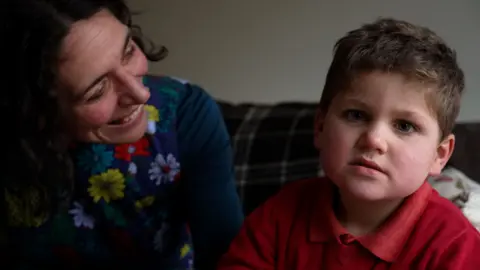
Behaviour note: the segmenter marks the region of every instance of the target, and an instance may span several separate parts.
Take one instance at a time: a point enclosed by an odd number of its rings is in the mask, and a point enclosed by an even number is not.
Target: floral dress
[[[118,145],[84,143],[75,145],[72,150],[76,176],[74,194],[66,204],[65,211],[43,216],[22,210],[20,199],[6,192],[5,197],[9,213],[9,224],[12,229],[9,233],[10,244],[20,255],[16,265],[24,264],[34,266],[68,263],[69,268],[103,265],[113,267],[144,269],[154,267],[158,269],[193,269],[193,256],[192,241],[187,222],[182,214],[183,206],[182,189],[175,128],[176,111],[178,104],[178,90],[183,84],[165,77],[147,77],[144,82],[151,92],[151,97],[145,107],[148,117],[148,127],[144,137],[135,143]],[[32,189],[28,199],[33,202],[40,191]]]

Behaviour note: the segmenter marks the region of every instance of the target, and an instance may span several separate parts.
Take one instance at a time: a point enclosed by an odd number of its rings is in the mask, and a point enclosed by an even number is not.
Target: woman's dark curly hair
[[[73,186],[73,170],[72,161],[68,153],[69,137],[62,118],[54,90],[56,81],[58,57],[62,42],[74,22],[88,18],[103,9],[107,9],[120,21],[131,28],[134,40],[146,55],[150,61],[159,61],[168,55],[165,47],[156,47],[144,38],[139,27],[132,25],[131,12],[123,0],[2,0],[0,11],[2,45],[5,71],[0,73],[1,79],[0,111],[3,117],[5,152],[3,152],[2,173],[0,177],[0,198],[3,203],[6,189],[10,192],[21,193],[33,187],[38,187],[45,192],[44,201],[33,207],[38,211],[49,211],[52,206],[51,192],[59,189],[71,191]]]

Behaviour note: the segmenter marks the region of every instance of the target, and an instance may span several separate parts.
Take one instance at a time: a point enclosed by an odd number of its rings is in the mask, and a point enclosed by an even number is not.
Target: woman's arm
[[[188,219],[192,233],[196,260],[196,269],[214,269],[219,258],[228,248],[231,241],[239,231],[244,218],[242,209],[235,185],[233,167],[233,158],[229,134],[225,127],[223,118],[215,101],[202,89],[193,85],[187,84],[180,96],[180,102],[177,113],[178,141],[180,152],[180,159],[182,166],[182,179],[187,195],[186,207],[188,214]]]

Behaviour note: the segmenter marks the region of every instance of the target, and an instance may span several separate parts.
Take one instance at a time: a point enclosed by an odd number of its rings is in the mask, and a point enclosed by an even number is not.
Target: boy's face
[[[319,113],[317,120],[317,129],[316,144],[321,150],[321,162],[326,175],[343,191],[364,200],[396,199],[406,197],[418,189],[424,182],[427,176],[439,173],[450,157],[454,147],[454,138],[452,134],[439,143],[440,132],[436,119],[426,100],[424,85],[410,82],[398,74],[373,72],[359,76],[352,86],[352,90],[342,92],[334,98],[326,114]]]

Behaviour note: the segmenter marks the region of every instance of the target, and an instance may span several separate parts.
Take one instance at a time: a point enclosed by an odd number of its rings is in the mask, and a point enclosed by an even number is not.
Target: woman
[[[166,77],[147,77],[147,60],[156,61],[166,57],[166,48],[148,50],[139,30],[131,24],[129,10],[122,0],[7,0],[2,9],[2,46],[8,65],[2,75],[1,111],[6,118],[6,153],[2,168],[2,243],[14,266],[45,266],[52,263],[82,268],[90,265],[129,266],[144,269],[150,266],[160,269],[212,269],[240,227],[243,218],[232,175],[232,158],[229,138],[216,104],[201,88]]]

